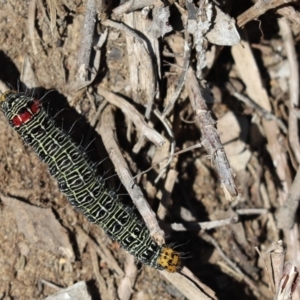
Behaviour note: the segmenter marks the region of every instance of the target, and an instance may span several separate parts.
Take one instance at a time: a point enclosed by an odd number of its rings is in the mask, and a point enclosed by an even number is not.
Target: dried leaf
[[[234,19],[229,16],[222,11],[216,6],[215,5],[216,16],[215,21],[213,26],[205,36],[209,42],[219,45],[229,46],[237,44],[240,42],[240,37],[238,32],[236,28]]]

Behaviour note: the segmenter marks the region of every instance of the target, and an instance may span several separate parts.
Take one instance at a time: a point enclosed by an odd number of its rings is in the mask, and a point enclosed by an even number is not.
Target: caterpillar
[[[87,156],[72,140],[69,135],[55,125],[53,120],[42,106],[41,101],[27,95],[9,89],[0,96],[0,109],[3,113],[14,130],[19,134],[26,144],[30,145],[38,155],[41,160],[47,164],[51,175],[57,180],[59,188],[66,196],[71,204],[82,212],[89,221],[102,227],[109,237],[119,243],[123,248],[136,257],[137,260],[158,270],[166,270],[173,273],[180,269],[181,262],[179,253],[166,245],[159,245],[154,242],[146,225],[126,206],[122,203],[112,189],[107,187],[103,178],[97,174]]]

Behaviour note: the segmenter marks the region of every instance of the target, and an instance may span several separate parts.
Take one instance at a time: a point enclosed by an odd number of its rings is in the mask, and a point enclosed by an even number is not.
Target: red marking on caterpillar
[[[12,124],[16,127],[18,127],[30,121],[32,117],[40,111],[40,103],[38,100],[34,100],[24,111],[19,113],[19,114],[12,118]]]

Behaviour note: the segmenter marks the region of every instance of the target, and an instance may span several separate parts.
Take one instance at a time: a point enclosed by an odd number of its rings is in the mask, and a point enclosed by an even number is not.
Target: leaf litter
[[[299,235],[296,215],[299,201],[299,99],[299,5],[293,0],[221,1],[193,1],[127,0],[117,4],[113,1],[88,0],[84,1],[55,0],[22,2],[14,0],[0,3],[0,27],[1,93],[10,85],[36,95],[54,101],[56,97],[70,104],[60,121],[63,128],[72,128],[80,142],[90,146],[91,159],[102,162],[99,169],[110,170],[106,175],[115,187],[124,184],[117,193],[129,195],[150,230],[152,237],[159,243],[167,242],[175,245],[182,254],[184,268],[179,274],[167,274],[137,265],[133,258],[105,236],[101,229],[91,224],[68,204],[44,166],[30,149],[26,148],[1,115],[0,156],[2,166],[0,186],[1,196],[0,297],[4,299],[57,299],[75,293],[72,299],[203,299],[232,299],[235,295],[247,299],[299,299]],[[84,125],[75,120],[84,115]],[[75,108],[75,115],[71,116],[71,108]]]

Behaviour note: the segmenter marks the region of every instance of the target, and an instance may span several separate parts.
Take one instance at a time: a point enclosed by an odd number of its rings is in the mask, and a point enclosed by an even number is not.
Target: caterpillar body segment
[[[178,271],[180,267],[180,257],[178,253],[165,245],[159,246],[153,241],[145,224],[121,202],[112,190],[105,186],[105,182],[98,174],[87,157],[65,132],[56,126],[54,122],[41,105],[40,101],[21,93],[14,91],[7,91],[0,96],[0,107],[14,130],[18,132],[25,142],[33,148],[40,158],[48,165],[50,174],[57,179],[60,190],[65,194],[72,205],[82,211],[89,221],[102,227],[111,238],[119,242],[121,246],[143,263],[157,269],[172,272]]]

